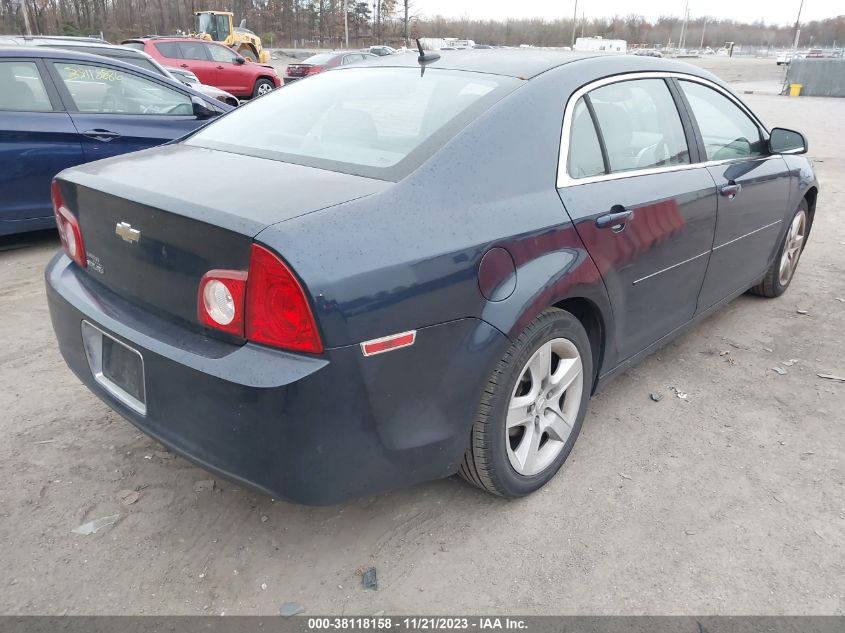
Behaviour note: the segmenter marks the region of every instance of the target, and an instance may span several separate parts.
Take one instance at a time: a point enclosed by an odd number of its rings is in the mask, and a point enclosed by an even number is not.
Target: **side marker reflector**
[[[413,330],[361,343],[361,348],[364,356],[370,356],[413,345],[416,337],[416,330]]]

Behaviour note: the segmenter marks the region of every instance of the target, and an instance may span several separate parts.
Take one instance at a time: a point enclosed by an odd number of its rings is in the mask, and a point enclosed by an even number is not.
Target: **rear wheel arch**
[[[582,297],[571,297],[559,301],[551,306],[571,313],[577,318],[587,333],[591,348],[594,374],[593,379],[593,391],[595,391],[601,366],[604,356],[606,341],[606,326],[604,317],[599,307],[592,300]]]

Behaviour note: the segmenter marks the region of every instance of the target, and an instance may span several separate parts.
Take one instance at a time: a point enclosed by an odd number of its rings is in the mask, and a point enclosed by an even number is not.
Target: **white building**
[[[587,52],[627,53],[627,40],[607,39],[600,37],[578,37],[574,47],[574,51]]]

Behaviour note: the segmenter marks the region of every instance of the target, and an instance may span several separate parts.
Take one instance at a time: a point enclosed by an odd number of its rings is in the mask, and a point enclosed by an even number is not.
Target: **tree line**
[[[228,10],[234,12],[236,22],[246,18],[246,26],[261,36],[266,46],[335,48],[343,45],[345,28],[349,29],[350,46],[358,47],[376,43],[402,45],[417,37],[458,37],[493,45],[568,46],[573,34],[627,40],[632,46],[658,46],[677,45],[682,30],[682,19],[664,16],[652,22],[637,14],[574,21],[567,17],[497,20],[478,20],[427,15],[419,0],[215,0],[0,0],[0,32],[23,33],[25,28],[21,3],[25,2],[32,32],[36,34],[101,35],[113,42],[128,37],[152,34],[164,35],[192,31],[193,13],[199,10]],[[794,26],[775,26],[763,22],[745,23],[722,19],[699,18],[690,21],[687,28],[686,48],[708,46],[717,48],[729,42],[760,48],[779,48],[791,46],[794,35]],[[801,46],[845,46],[845,14],[838,17],[801,23]]]

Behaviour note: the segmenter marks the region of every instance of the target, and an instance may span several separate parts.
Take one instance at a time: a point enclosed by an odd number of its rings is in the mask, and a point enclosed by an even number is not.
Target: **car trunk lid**
[[[258,158],[182,145],[172,145],[76,167],[59,175],[64,203],[78,217],[88,262],[86,273],[116,293],[151,310],[199,326],[196,319],[198,286],[203,275],[213,269],[248,270],[251,239],[267,226],[380,191],[389,185],[383,181]]]

